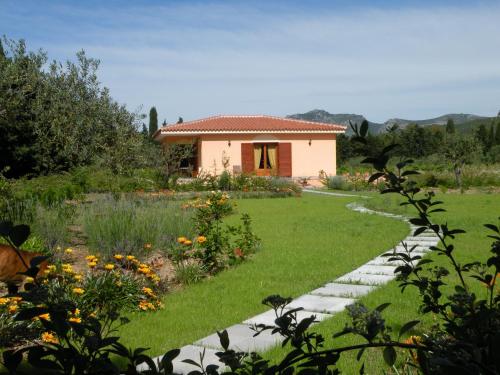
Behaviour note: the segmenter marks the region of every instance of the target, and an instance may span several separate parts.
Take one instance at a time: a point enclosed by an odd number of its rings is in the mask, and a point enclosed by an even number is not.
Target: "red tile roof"
[[[260,132],[270,133],[274,132],[279,133],[297,132],[302,133],[345,133],[346,127],[341,125],[313,122],[293,119],[259,115],[247,116],[240,116],[222,115],[177,124],[167,125],[161,128],[155,136],[159,133],[166,135],[170,133],[262,133]]]

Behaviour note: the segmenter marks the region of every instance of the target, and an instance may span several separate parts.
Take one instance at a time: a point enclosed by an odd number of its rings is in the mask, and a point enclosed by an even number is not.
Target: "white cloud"
[[[356,8],[340,10],[281,8],[252,7],[239,3],[199,4],[90,9],[54,6],[50,16],[36,16],[44,20],[41,36],[35,39],[52,55],[66,58],[81,48],[102,60],[101,81],[111,89],[113,96],[133,109],[142,103],[145,109],[156,104],[161,119],[166,116],[172,122],[179,115],[191,119],[219,113],[261,113],[283,115],[316,108],[323,108],[332,112],[360,112],[375,121],[382,121],[390,117],[421,118],[452,112],[471,112],[493,116],[500,108],[500,22],[500,5],[488,5],[469,7],[440,7],[389,9]],[[47,25],[51,17],[60,20]],[[75,20],[68,24],[65,19]]]

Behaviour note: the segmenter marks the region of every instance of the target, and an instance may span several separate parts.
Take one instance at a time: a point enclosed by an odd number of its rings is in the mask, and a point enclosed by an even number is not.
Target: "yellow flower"
[[[140,273],[142,273],[146,275],[150,273],[151,271],[151,270],[148,266],[142,267],[143,266],[139,267],[137,271]]]
[[[123,255],[119,254],[115,254],[114,257],[116,260],[121,260],[123,259]]]
[[[97,262],[98,260],[98,258],[94,255],[89,255],[84,258],[89,262]]]
[[[73,273],[72,265],[70,264],[63,264],[62,267],[62,271],[66,273],[71,273],[69,274]]]
[[[97,314],[94,312],[93,312],[89,314],[89,317],[96,318]]]
[[[86,291],[82,288],[77,287],[72,289],[73,293],[80,295],[81,295]]]
[[[103,267],[107,270],[109,270],[109,271],[114,269],[116,267],[112,264],[107,264]]]
[[[15,303],[8,306],[8,312],[12,314],[16,312],[18,308],[18,305]]]
[[[41,336],[42,341],[46,342],[47,343],[58,344],[59,342],[57,338],[55,337],[54,333],[50,332],[43,332]]]
[[[86,265],[90,268],[95,268],[97,264],[95,261],[93,262],[86,263],[88,264]]]
[[[25,278],[25,282],[28,283],[32,283],[34,282],[34,278],[33,277],[29,277],[29,276]]]
[[[51,265],[47,266],[47,271],[50,271],[47,273],[54,272],[56,271],[56,266],[54,265]]]
[[[4,305],[10,302],[10,299],[7,297],[3,297],[1,298],[0,299],[0,305]]]
[[[143,293],[144,293],[149,296],[151,297],[155,297],[155,295],[151,288],[145,287],[142,288]]]
[[[201,244],[205,242],[207,241],[205,240],[207,240],[205,236],[198,236],[197,238],[197,242]]]
[[[77,274],[73,275],[73,276],[75,280],[75,281],[80,282],[82,280],[83,276],[84,275],[78,274]]]
[[[66,248],[65,251],[66,254],[72,254],[73,253],[73,249],[69,248]]]
[[[135,256],[131,255],[127,255],[126,258],[128,261],[131,261],[135,259]]]
[[[81,318],[79,317],[71,317],[67,320],[69,320],[69,322],[76,323],[81,323]]]
[[[22,301],[22,297],[16,296],[12,297],[11,296],[11,300],[16,303]]]
[[[145,243],[144,245],[144,249],[149,250],[152,248],[152,244],[150,243]]]
[[[190,240],[186,240],[184,243],[184,245],[188,245],[186,246],[192,245],[192,241]]]
[[[114,284],[118,287],[121,287],[122,286],[122,282],[120,281],[118,281]]]
[[[48,321],[50,321],[50,315],[49,313],[45,313],[45,314],[38,315],[38,317],[37,318]]]
[[[183,243],[188,239],[185,237],[179,237],[178,239],[177,237],[177,242],[182,244]]]
[[[80,315],[80,310],[77,308],[76,308],[73,314],[74,315],[76,316]]]

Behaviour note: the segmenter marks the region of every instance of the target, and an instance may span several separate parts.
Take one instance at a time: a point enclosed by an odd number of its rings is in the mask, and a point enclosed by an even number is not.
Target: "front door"
[[[269,176],[278,174],[278,143],[255,143],[254,146],[254,166],[256,175],[261,176]]]

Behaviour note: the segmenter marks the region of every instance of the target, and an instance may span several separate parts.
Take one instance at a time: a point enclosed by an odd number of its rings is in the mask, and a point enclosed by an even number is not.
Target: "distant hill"
[[[447,114],[438,117],[420,120],[411,120],[396,118],[389,119],[383,123],[376,123],[368,120],[370,126],[369,128],[371,133],[376,134],[384,132],[387,128],[397,123],[401,129],[411,124],[417,124],[421,126],[425,126],[436,125],[441,126],[446,125],[448,119],[452,119],[458,131],[469,132],[476,128],[482,123],[489,124],[494,117],[485,117],[472,114]],[[332,114],[324,110],[316,109],[305,113],[289,115],[288,118],[299,119],[309,121],[337,124],[348,126],[346,133],[351,136],[352,131],[349,127],[349,121],[359,124],[367,118],[358,114]]]
[[[297,119],[309,121],[336,124],[343,125],[347,126],[347,134],[352,134],[352,130],[350,129],[349,122],[360,124],[366,119],[364,116],[356,114],[332,114],[328,112],[323,110],[316,109],[305,113],[289,115],[287,118]],[[375,133],[383,132],[385,128],[384,124],[376,123],[368,121],[370,126],[369,125],[370,132]]]
[[[398,123],[403,129],[406,125],[413,124],[417,124],[422,126],[431,125],[444,125],[447,123],[448,119],[452,119],[456,125],[464,123],[475,120],[488,119],[485,117],[479,116],[472,114],[447,114],[441,116],[429,119],[419,120],[412,120],[402,119],[396,118],[387,120],[384,124],[389,126]]]

